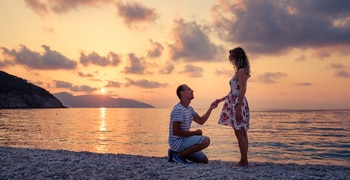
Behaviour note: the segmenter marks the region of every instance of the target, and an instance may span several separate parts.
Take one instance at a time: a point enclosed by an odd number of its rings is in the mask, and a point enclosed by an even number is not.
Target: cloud
[[[81,85],[83,86],[74,86],[70,89],[74,92],[84,92],[88,93],[93,92],[99,89],[97,88],[86,85]]]
[[[78,75],[81,77],[94,77],[94,75],[90,73],[84,74],[86,73],[81,72],[78,72]]]
[[[116,4],[117,11],[118,15],[122,18],[125,24],[130,28],[135,24],[146,23],[154,21],[157,19],[158,15],[155,9],[149,8],[137,2],[128,2],[124,3],[120,0],[116,2],[115,0],[25,0],[26,5],[36,13],[43,17],[49,16],[52,14],[63,14],[84,7],[99,7],[105,5]]]
[[[338,70],[335,73],[335,77],[346,78],[350,78],[350,72],[345,70],[348,68],[344,65],[340,63],[333,63],[331,64],[327,67]]]
[[[202,67],[195,66],[190,64],[186,64],[188,65],[185,65],[184,70],[179,72],[179,74],[184,74],[188,76],[189,77],[196,78],[204,76],[202,74],[204,70]]]
[[[6,60],[1,60],[0,58],[0,67],[7,67],[13,65],[13,62]]]
[[[12,54],[11,51],[6,48],[2,47],[0,49],[2,51],[1,56],[2,54],[2,58],[0,60],[0,67],[5,67],[9,66],[14,65],[15,58]]]
[[[127,66],[125,67],[123,72],[127,74],[144,74],[146,69],[145,66],[146,66],[145,62],[141,61],[141,59],[137,57],[136,56],[135,54],[131,53],[129,54],[128,55],[128,59],[130,63],[129,66]]]
[[[121,60],[120,56],[115,53],[111,52],[106,56],[101,56],[97,53],[95,52],[89,53],[91,54],[86,55],[82,52],[81,51],[80,59],[80,63],[84,65],[84,66],[88,66],[90,64],[98,65],[99,66],[107,66],[109,65],[118,66],[121,61]]]
[[[226,0],[221,0],[219,5],[213,6],[212,11],[216,28],[220,32],[220,37],[226,41],[239,44],[250,52],[259,53],[267,53],[272,54],[286,51],[293,48],[320,47],[340,45],[350,46],[350,36],[348,35],[350,31],[350,1],[346,0],[330,1],[324,1],[314,0],[304,1],[300,0],[296,1],[280,1],[268,0],[264,1],[248,0],[240,1],[237,3],[231,3]]]
[[[114,81],[108,81],[108,84],[104,86],[107,87],[120,88],[122,84],[122,83]]]
[[[61,88],[68,89],[74,92],[84,92],[88,93],[98,90],[97,88],[86,85],[78,86],[73,86],[71,83],[63,81],[57,80],[54,81],[54,82],[56,86],[56,88]]]
[[[15,63],[27,66],[28,67],[34,69],[48,70],[61,69],[74,69],[77,67],[77,63],[75,61],[71,60],[64,56],[60,53],[56,51],[52,51],[49,46],[43,45],[41,46],[43,47],[45,51],[42,55],[38,52],[32,51],[25,46],[21,44],[18,50],[9,50],[6,48],[2,47],[3,53],[3,55],[6,59],[2,61],[4,62],[8,65],[10,60],[13,64]]]
[[[55,83],[57,88],[67,88],[68,89],[72,87],[72,84],[68,82],[56,80],[54,81]]]
[[[148,57],[153,58],[159,57],[161,56],[164,49],[164,48],[160,43],[156,42],[155,42],[150,39],[149,42],[150,40],[151,45],[151,49],[148,50]]]
[[[156,81],[150,81],[145,79],[141,80],[135,81],[129,78],[126,78],[127,82],[128,80],[127,86],[132,85],[148,89],[159,88],[167,87],[169,85],[166,83],[160,83]]]
[[[340,70],[336,72],[335,76],[337,77],[346,78],[350,78],[350,72],[344,70]]]
[[[329,67],[335,69],[342,69],[346,67],[342,64],[338,63],[332,63],[332,65],[331,63]]]
[[[314,52],[313,53],[314,56],[319,59],[322,60],[329,58],[331,56],[331,52],[328,52],[324,50],[321,48],[321,50],[317,50]]]
[[[304,55],[303,55],[299,56],[299,57],[294,60],[296,61],[305,61],[306,60],[306,56]]]
[[[277,81],[278,80],[282,78],[287,76],[287,74],[286,73],[278,72],[266,72],[262,74],[259,74],[256,76],[256,80],[263,83],[276,83]]]
[[[304,82],[302,83],[297,83],[294,85],[299,86],[312,86],[313,84],[308,82]]]
[[[158,15],[155,9],[149,8],[137,2],[128,2],[124,3],[121,1],[117,1],[116,5],[119,16],[123,18],[124,22],[128,27],[132,27],[135,23],[145,23],[155,21]]]
[[[175,66],[170,62],[168,62],[162,67],[161,68],[159,71],[160,74],[171,74],[175,68]]]
[[[51,12],[50,8],[44,3],[39,0],[25,0],[26,3],[28,7],[32,9],[35,12],[40,15],[43,16],[49,15]]]
[[[61,14],[62,13],[66,13],[72,10],[75,10],[82,6],[97,7],[101,4],[109,4],[114,2],[114,0],[25,0],[25,2],[29,8],[31,8],[35,12],[43,17],[49,15],[53,13]]]
[[[107,57],[111,62],[111,65],[114,66],[118,66],[122,60],[121,61],[122,56],[117,54],[113,52],[110,52]]]
[[[221,47],[215,45],[210,39],[205,31],[205,28],[200,26],[195,21],[186,23],[183,19],[174,20],[174,27],[172,31],[172,35],[175,42],[174,44],[170,44],[169,47],[170,58],[173,60],[183,59],[187,61],[214,61],[217,54],[223,51]]]
[[[96,65],[102,66],[106,66],[110,64],[109,60],[105,57],[100,56],[100,55],[95,52],[93,52],[86,56],[84,53],[81,53],[80,59],[80,63],[86,66],[90,63]]]

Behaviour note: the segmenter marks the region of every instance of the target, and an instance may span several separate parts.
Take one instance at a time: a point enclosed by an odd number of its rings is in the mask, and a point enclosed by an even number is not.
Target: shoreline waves
[[[350,179],[350,168],[349,166],[298,164],[284,164],[268,162],[250,162],[250,167],[246,168],[238,167],[233,167],[234,162],[217,160],[213,160],[206,164],[179,164],[167,162],[167,157],[152,157],[122,154],[103,154],[88,152],[76,152],[64,150],[51,150],[5,147],[0,147],[0,179]]]

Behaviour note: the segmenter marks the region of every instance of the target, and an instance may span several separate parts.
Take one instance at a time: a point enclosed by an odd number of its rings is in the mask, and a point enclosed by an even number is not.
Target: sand
[[[250,162],[250,167],[246,168],[240,167],[233,167],[234,162],[215,160],[211,161],[207,164],[182,164],[167,162],[167,157],[151,157],[121,154],[102,154],[87,152],[76,152],[61,150],[52,150],[0,147],[0,179],[170,179],[267,179],[345,179],[350,179],[350,167],[345,166],[325,165],[313,165],[307,164],[303,165],[297,164],[281,164],[269,162]]]

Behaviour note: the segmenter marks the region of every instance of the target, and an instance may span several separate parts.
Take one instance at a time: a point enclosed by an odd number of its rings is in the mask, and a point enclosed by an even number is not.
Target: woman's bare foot
[[[244,163],[240,161],[239,162],[233,165],[233,167],[249,167],[249,164],[247,163],[248,162]]]

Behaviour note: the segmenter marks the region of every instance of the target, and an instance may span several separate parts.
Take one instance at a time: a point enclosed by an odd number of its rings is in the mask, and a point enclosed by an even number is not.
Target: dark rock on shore
[[[63,104],[55,97],[46,90],[27,81],[27,80],[14,76],[0,70],[0,109],[11,108],[64,108]]]

